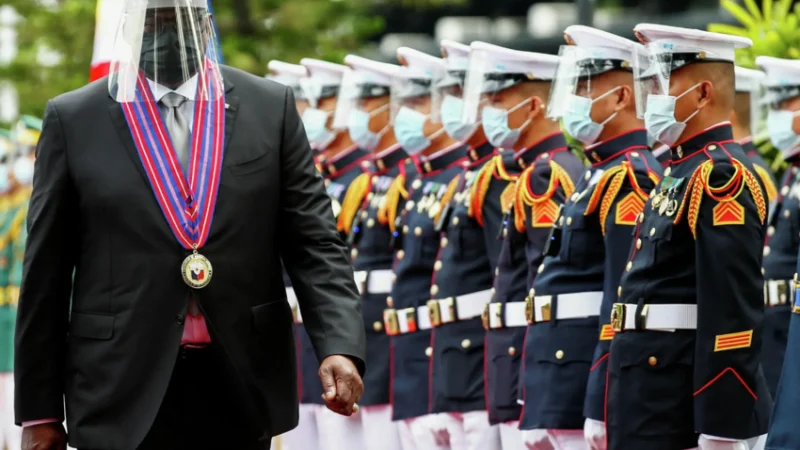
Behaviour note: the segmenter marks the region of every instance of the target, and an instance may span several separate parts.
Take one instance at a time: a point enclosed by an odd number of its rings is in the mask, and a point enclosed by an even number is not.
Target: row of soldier
[[[302,329],[302,314],[289,287],[286,294],[295,309],[301,398],[300,427],[282,437],[287,449],[639,449],[658,450],[763,448],[780,373],[789,325],[798,250],[797,113],[800,108],[800,62],[760,57],[762,71],[734,68],[734,50],[750,46],[749,39],[644,23],[635,28],[639,43],[588,27],[570,26],[558,56],[512,50],[480,42],[467,45],[443,40],[441,59],[406,47],[397,50],[398,66],[349,55],[342,65],[304,58],[299,65],[271,61],[271,77],[294,88],[295,100],[330,195],[340,231],[349,244],[368,338],[368,366],[360,413],[344,419],[322,407],[313,348]],[[779,190],[750,136],[767,108],[769,137],[790,164]],[[772,432],[768,449],[800,448],[789,423]],[[571,150],[564,133],[584,144],[584,159]],[[790,421],[793,401],[785,401],[784,422]],[[797,380],[796,367],[783,376]]]

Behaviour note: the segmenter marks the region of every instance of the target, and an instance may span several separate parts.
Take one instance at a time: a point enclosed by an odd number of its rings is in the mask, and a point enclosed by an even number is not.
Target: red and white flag
[[[111,62],[118,26],[122,18],[125,2],[120,0],[97,0],[96,17],[96,23],[93,54],[90,73],[90,82],[108,75],[110,62]]]

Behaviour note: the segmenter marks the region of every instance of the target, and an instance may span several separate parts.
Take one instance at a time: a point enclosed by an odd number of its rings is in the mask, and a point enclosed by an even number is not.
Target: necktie
[[[190,134],[188,124],[182,113],[180,108],[187,99],[183,96],[174,92],[170,92],[163,97],[161,101],[165,118],[165,124],[169,133],[172,143],[181,166],[186,170],[189,154],[189,138]]]

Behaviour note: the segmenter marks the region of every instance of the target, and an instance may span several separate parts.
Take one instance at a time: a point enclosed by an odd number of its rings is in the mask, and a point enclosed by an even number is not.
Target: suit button
[[[393,298],[390,296],[389,295],[386,299],[386,303],[389,308],[392,308],[393,306]]]
[[[176,323],[181,326],[183,326],[185,322],[185,316],[180,314],[177,314],[175,320],[176,318]]]
[[[432,347],[427,347],[425,350],[425,355],[430,358],[432,355],[433,351]]]
[[[466,349],[470,347],[471,346],[471,342],[469,339],[465,339],[461,342],[461,346]]]
[[[563,359],[564,355],[564,352],[562,350],[558,350],[555,354],[556,359],[560,359],[559,360]]]
[[[382,323],[379,321],[375,321],[373,324],[373,329],[375,332],[379,332],[382,331]]]
[[[513,347],[509,347],[508,352],[508,353],[510,356],[514,356],[516,353],[516,349]]]
[[[649,365],[654,366],[657,364],[657,358],[653,356],[650,356],[648,359],[648,361]]]

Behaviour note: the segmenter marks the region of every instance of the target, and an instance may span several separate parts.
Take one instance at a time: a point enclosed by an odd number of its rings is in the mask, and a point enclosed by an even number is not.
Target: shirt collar
[[[647,149],[647,131],[643,128],[629,131],[606,140],[586,147],[584,152],[587,157],[592,163],[597,164],[605,162],[620,155],[625,152],[637,149]]]
[[[533,162],[536,158],[545,153],[557,151],[566,150],[568,147],[566,140],[562,132],[558,131],[546,136],[541,140],[530,147],[522,150],[515,154],[515,158],[521,168],[525,168]]]
[[[708,145],[712,143],[725,143],[733,141],[733,132],[730,122],[723,122],[710,127],[672,147],[670,150],[671,156],[673,162],[683,159],[695,153],[704,149]]]
[[[198,75],[196,74],[176,89],[172,89],[156,83],[149,79],[147,80],[152,92],[155,101],[160,102],[163,97],[169,93],[176,92],[190,101],[195,101]]]

